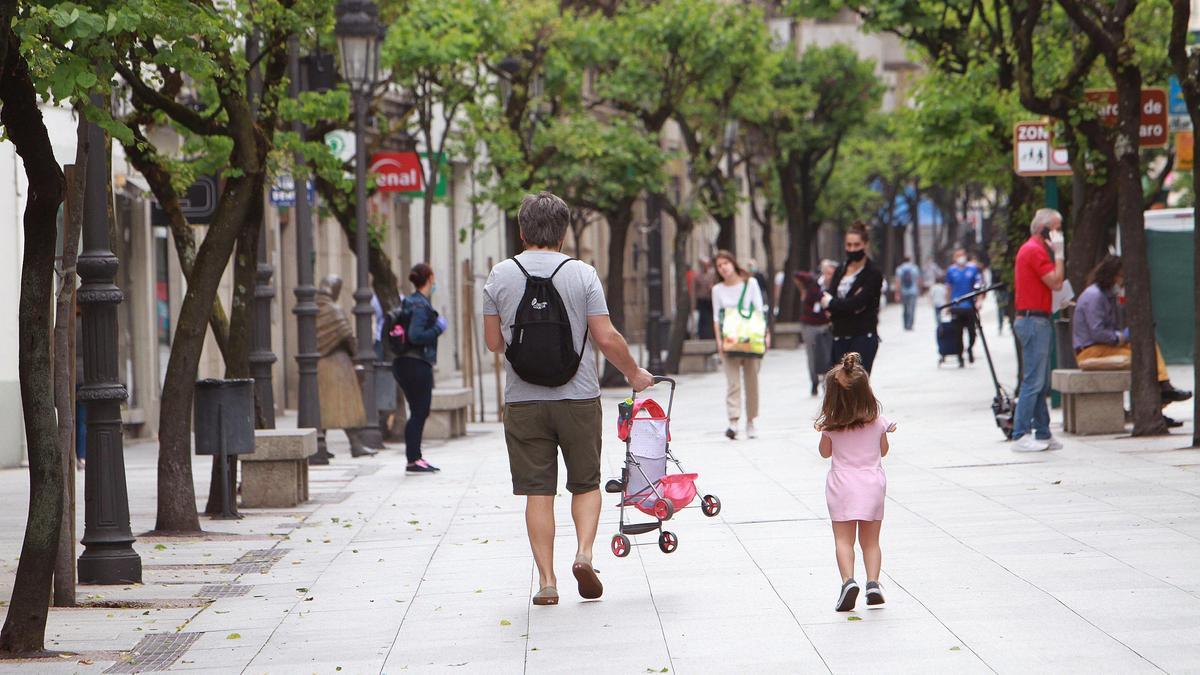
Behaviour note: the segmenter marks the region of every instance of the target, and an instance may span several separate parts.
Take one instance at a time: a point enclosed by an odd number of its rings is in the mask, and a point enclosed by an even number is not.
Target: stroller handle
[[[656,375],[652,377],[652,382],[651,387],[663,383],[670,383],[670,392],[667,411],[667,417],[670,418],[675,390],[677,384],[675,379],[667,376],[660,376]],[[634,391],[632,397],[635,400],[638,392]]]

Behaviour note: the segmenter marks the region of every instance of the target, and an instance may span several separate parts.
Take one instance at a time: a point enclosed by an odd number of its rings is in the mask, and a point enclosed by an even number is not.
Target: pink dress
[[[886,492],[886,477],[881,465],[880,438],[891,424],[885,417],[881,416],[857,429],[821,433],[832,441],[832,464],[826,480],[826,498],[829,513],[832,521],[869,521],[882,520],[884,512],[884,499]]]

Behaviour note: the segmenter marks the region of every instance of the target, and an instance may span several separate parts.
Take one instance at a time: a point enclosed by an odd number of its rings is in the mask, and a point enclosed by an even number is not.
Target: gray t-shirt
[[[570,261],[554,276],[553,284],[565,303],[570,319],[576,352],[583,348],[581,363],[573,379],[560,387],[548,387],[532,384],[521,379],[505,359],[506,376],[505,399],[507,403],[544,400],[589,399],[600,396],[599,381],[591,337],[583,345],[588,316],[609,315],[602,285],[594,268],[581,261]],[[510,258],[499,263],[492,269],[483,291],[483,316],[500,316],[503,339],[507,345],[511,342],[511,330],[519,303],[525,292],[526,277]],[[568,256],[559,252],[543,251],[525,251],[516,257],[531,276],[548,277]]]

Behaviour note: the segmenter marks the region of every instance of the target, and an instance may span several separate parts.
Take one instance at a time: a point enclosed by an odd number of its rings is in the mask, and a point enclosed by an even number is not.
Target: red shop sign
[[[373,155],[369,172],[375,176],[377,191],[382,192],[419,192],[423,190],[422,172],[417,152],[380,152]]]
[[[1144,147],[1162,147],[1167,144],[1169,128],[1168,103],[1167,90],[1160,88],[1146,88],[1141,91],[1139,135],[1139,146]],[[1095,108],[1102,122],[1110,126],[1117,124],[1118,101],[1116,89],[1098,89],[1085,91],[1085,97]]]

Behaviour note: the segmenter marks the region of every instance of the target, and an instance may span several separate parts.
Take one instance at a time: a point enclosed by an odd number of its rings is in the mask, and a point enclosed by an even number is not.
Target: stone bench
[[[293,507],[309,499],[308,457],[317,452],[317,429],[255,430],[255,452],[239,456],[241,463],[241,506],[248,508],[284,508]]]
[[[435,388],[432,393],[431,412],[425,426],[424,437],[432,439],[449,439],[465,436],[468,411],[473,399],[473,388]]]
[[[773,327],[771,335],[771,345],[772,349],[797,349],[802,345],[801,332],[802,324],[798,322],[776,322]]]
[[[712,372],[718,370],[715,358],[717,351],[714,339],[693,339],[684,341],[679,366],[679,374]]]
[[[1130,371],[1087,371],[1076,369],[1055,369],[1051,376],[1051,387],[1062,394],[1064,432],[1080,435],[1122,433],[1125,429],[1124,395],[1131,387]]]

